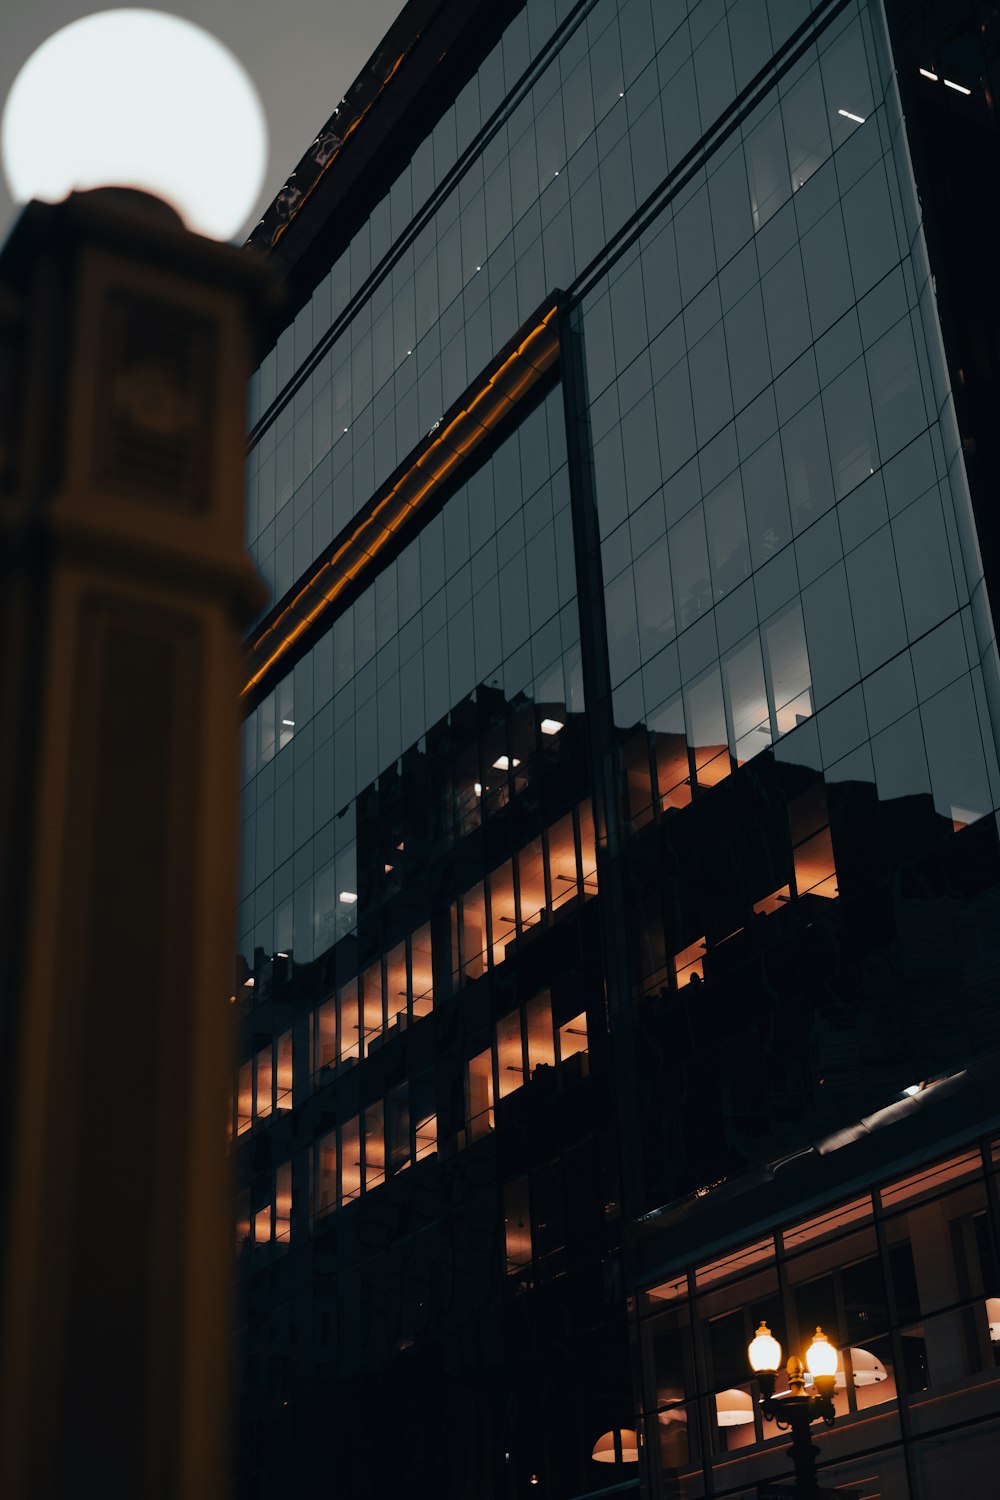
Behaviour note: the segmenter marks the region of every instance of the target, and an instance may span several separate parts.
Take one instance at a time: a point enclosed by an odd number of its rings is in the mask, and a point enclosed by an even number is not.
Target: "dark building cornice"
[[[327,270],[338,243],[346,242],[381,194],[372,185],[384,186],[403,165],[473,68],[524,0],[487,5],[486,0],[408,0],[378,47],[336,107],[246,242],[276,260],[297,304],[306,298],[319,277]]]

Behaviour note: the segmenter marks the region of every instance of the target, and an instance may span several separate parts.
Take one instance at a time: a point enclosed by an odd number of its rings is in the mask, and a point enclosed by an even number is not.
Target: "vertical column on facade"
[[[592,445],[590,439],[581,310],[566,299],[560,309],[561,359],[580,624],[581,656],[587,722],[600,898],[601,930],[610,1032],[610,1052],[623,1227],[637,1215],[643,1202],[643,1157],[639,1120],[632,1015],[623,840],[624,817],[616,767],[613,712]],[[629,1336],[634,1412],[642,1410],[641,1354],[636,1319],[629,1316]],[[632,1279],[624,1266],[623,1301]]]

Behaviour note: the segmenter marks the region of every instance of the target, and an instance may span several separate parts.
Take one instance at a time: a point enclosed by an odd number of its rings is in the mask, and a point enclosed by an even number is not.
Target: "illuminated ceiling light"
[[[249,976],[244,982],[244,987],[251,988],[255,986],[255,980],[253,976]]]
[[[559,174],[560,176],[559,169],[556,169],[554,173],[554,174],[557,178]]]
[[[924,77],[935,82],[939,81],[937,74],[925,68],[921,67],[918,72]]]
[[[908,1097],[912,1097],[916,1095],[920,1092],[920,1085],[911,1085],[905,1087],[902,1091],[903,1094]]]
[[[888,1378],[888,1373],[883,1363],[868,1350],[851,1347],[850,1358],[854,1387],[860,1387],[885,1382]],[[846,1374],[842,1367],[836,1371],[836,1388],[843,1389],[846,1385]]]
[[[215,37],[195,23],[154,9],[111,9],[83,17],[58,30],[38,47],[21,69],[8,96],[2,123],[2,161],[14,200],[62,200],[70,191],[112,186],[143,190],[168,202],[194,231],[225,241],[239,235],[262,187],[268,152],[266,120],[257,90],[240,61]]]
[[[388,875],[390,873],[394,870],[394,866],[390,863],[384,863],[384,874]]]
[[[839,115],[852,121],[859,124],[865,123],[865,118],[841,108],[837,110]]]
[[[972,90],[969,88],[945,78],[943,81],[945,86],[965,96],[971,95]]]
[[[544,718],[540,723],[541,733],[552,736],[560,732],[564,727],[564,722],[551,718]]]
[[[483,788],[481,783],[477,781],[474,784],[474,791],[477,798],[482,796]]]
[[[295,721],[288,719],[282,719],[282,725],[288,727],[294,727]]]
[[[619,94],[619,98],[624,98],[624,91],[620,91]]]
[[[506,755],[501,755],[497,760],[492,763],[495,770],[507,771],[512,767],[516,769],[521,765],[521,760],[515,757],[511,758]]]
[[[288,952],[278,952],[276,955],[277,958],[287,960],[290,956]]]
[[[754,1419],[753,1402],[750,1394],[737,1388],[732,1388],[715,1395],[717,1422],[720,1427],[732,1427],[752,1423]]]
[[[615,1438],[616,1434],[611,1430],[600,1436],[594,1446],[591,1456],[594,1461],[605,1463],[638,1463],[638,1442],[635,1430],[621,1429],[617,1433],[621,1455],[620,1461],[616,1452]]]
[[[986,1299],[986,1308],[991,1342],[1000,1344],[1000,1297],[991,1297]]]
[[[339,895],[339,899],[342,904],[353,905],[357,903],[358,899],[357,893],[348,891],[342,891]]]

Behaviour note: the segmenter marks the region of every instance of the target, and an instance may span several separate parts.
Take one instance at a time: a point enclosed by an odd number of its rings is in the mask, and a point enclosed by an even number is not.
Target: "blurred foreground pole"
[[[243,544],[245,391],[259,325],[277,299],[269,268],[246,253],[190,235],[167,206],[141,193],[103,189],[25,210],[0,258],[0,1268],[0,1494],[7,1500],[83,1496],[223,1500],[230,1486],[232,1205],[225,1141],[236,886],[240,632],[263,598]]]

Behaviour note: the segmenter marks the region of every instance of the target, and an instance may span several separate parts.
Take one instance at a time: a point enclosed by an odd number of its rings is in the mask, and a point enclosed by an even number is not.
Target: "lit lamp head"
[[[817,1325],[815,1336],[806,1354],[806,1368],[812,1376],[815,1387],[819,1394],[828,1398],[832,1396],[835,1386],[838,1361],[837,1351],[823,1332]]]
[[[132,8],[104,11],[81,18],[50,36],[24,63],[7,98],[0,127],[0,155],[13,198],[22,203],[34,197],[57,202],[72,191],[107,187],[135,189],[158,197],[177,211],[190,229],[217,239],[231,239],[244,227],[260,194],[267,160],[267,127],[259,96],[243,66],[221,42],[200,27],[175,15]]]
[[[782,1353],[781,1345],[771,1333],[765,1321],[761,1321],[754,1338],[748,1346],[748,1357],[750,1365],[756,1376],[765,1399],[769,1399],[773,1395],[776,1373],[781,1363]]]

